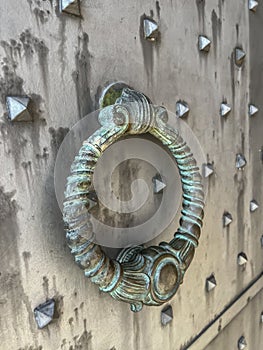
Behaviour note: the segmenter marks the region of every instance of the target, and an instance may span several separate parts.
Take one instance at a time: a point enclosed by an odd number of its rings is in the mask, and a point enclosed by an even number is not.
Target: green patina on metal
[[[103,291],[108,293],[115,299],[130,303],[132,311],[140,311],[143,305],[160,305],[170,300],[175,294],[183,280],[185,273],[193,258],[195,249],[197,247],[202,225],[204,200],[201,178],[197,164],[189,148],[177,131],[168,125],[164,107],[153,106],[145,95],[136,91],[126,88],[112,106],[108,106],[101,110],[99,117],[101,128],[88,138],[83,144],[71,167],[71,173],[67,180],[64,205],[64,218],[67,241],[75,260],[84,270],[85,276],[89,277]],[[182,214],[179,227],[170,242],[163,242],[156,246],[145,248],[138,246],[125,249],[121,252],[116,260],[110,259],[102,250],[100,246],[94,243],[89,211],[91,205],[90,194],[93,189],[92,178],[97,161],[106,148],[121,137],[128,134],[134,135],[148,132],[161,141],[164,146],[168,148],[175,159],[180,173],[183,191]]]
[[[111,87],[106,93],[103,99],[102,106],[100,107],[104,108],[111,105],[115,103],[116,100],[120,97],[122,93],[122,89],[118,90],[117,90],[113,87]]]

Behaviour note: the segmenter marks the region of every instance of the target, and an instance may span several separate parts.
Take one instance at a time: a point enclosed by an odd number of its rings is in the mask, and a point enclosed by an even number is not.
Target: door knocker
[[[84,271],[85,275],[98,285],[100,290],[108,293],[115,299],[130,303],[132,311],[140,311],[144,305],[160,305],[170,300],[175,294],[179,286],[183,281],[183,277],[193,258],[195,249],[197,247],[202,225],[204,201],[203,189],[198,166],[189,148],[177,131],[168,125],[166,108],[158,106],[154,106],[144,94],[125,87],[115,103],[102,109],[99,114],[100,128],[84,142],[71,167],[71,172],[67,180],[63,213],[65,225],[67,241],[76,262]],[[149,133],[157,138],[169,150],[176,161],[180,173],[183,193],[182,208],[182,214],[179,227],[170,243],[163,242],[156,246],[147,247],[137,246],[124,249],[115,260],[108,257],[102,249],[92,238],[92,228],[89,211],[91,203],[90,199],[93,193],[93,174],[97,161],[104,151],[113,143],[125,135],[135,135]]]

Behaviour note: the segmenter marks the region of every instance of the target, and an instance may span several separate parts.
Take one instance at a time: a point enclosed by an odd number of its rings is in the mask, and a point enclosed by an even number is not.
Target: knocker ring
[[[202,225],[204,201],[204,195],[198,166],[189,148],[177,131],[168,125],[166,108],[152,105],[146,95],[125,87],[115,103],[102,109],[99,114],[100,128],[84,142],[71,167],[71,172],[67,180],[63,213],[66,231],[67,241],[76,262],[84,271],[85,275],[98,285],[100,290],[108,293],[115,299],[130,303],[132,311],[140,311],[144,305],[160,305],[170,300],[175,294],[179,286],[183,281],[183,277],[193,258],[195,249],[197,247]],[[157,138],[170,152],[175,159],[180,173],[183,193],[182,208],[182,214],[179,227],[169,243],[163,242],[156,246],[147,247],[137,246],[124,249],[115,260],[108,257],[101,248],[93,239],[92,225],[90,220],[91,196],[94,190],[93,185],[93,174],[97,161],[104,151],[113,143],[125,135],[135,135],[149,133]]]

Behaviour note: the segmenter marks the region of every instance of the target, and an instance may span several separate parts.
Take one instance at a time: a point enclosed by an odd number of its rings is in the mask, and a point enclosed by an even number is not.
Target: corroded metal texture
[[[64,221],[67,233],[67,240],[76,261],[84,270],[86,276],[91,278],[92,282],[99,285],[100,290],[107,292],[115,299],[131,303],[131,311],[140,311],[143,305],[160,305],[168,301],[173,297],[183,280],[184,275],[193,258],[194,251],[197,246],[203,219],[203,202],[204,196],[198,167],[189,148],[177,131],[170,127],[164,119],[163,107],[154,107],[143,94],[126,88],[114,104],[104,108],[99,115],[99,120],[102,127],[85,141],[74,161],[71,168],[71,174],[68,178],[64,206]],[[90,201],[88,197],[93,188],[93,174],[97,161],[104,151],[114,142],[126,134],[143,134],[148,132],[161,141],[164,146],[168,148],[175,159],[180,172],[183,191],[183,207],[180,225],[173,238],[169,243],[163,242],[158,246],[152,246],[145,248],[138,246],[125,249],[121,252],[116,260],[111,260],[93,240],[93,234],[89,211],[90,207]]]

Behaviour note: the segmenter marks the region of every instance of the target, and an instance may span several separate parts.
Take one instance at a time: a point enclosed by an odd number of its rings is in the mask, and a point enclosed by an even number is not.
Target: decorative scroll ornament
[[[71,167],[71,173],[67,180],[63,213],[66,231],[67,242],[79,266],[84,269],[85,276],[89,277],[91,281],[98,285],[100,290],[108,293],[115,299],[130,303],[132,311],[140,311],[144,305],[160,305],[170,300],[175,294],[178,288],[183,281],[184,275],[192,260],[197,246],[202,225],[204,198],[200,172],[189,148],[177,131],[167,124],[167,112],[165,108],[153,106],[146,96],[136,91],[125,88],[115,103],[102,109],[99,115],[100,128],[84,142]],[[93,174],[97,161],[104,151],[113,143],[125,135],[135,135],[149,133],[161,141],[164,146],[169,149],[176,161],[181,177],[183,193],[182,214],[180,221],[180,225],[173,238],[169,243],[163,242],[156,246],[147,247],[137,246],[124,249],[119,255],[116,260],[110,259],[94,241],[89,211],[91,205],[90,194],[94,191],[93,184]]]

